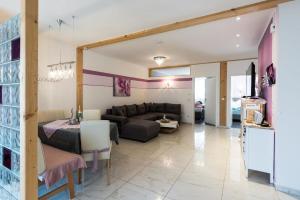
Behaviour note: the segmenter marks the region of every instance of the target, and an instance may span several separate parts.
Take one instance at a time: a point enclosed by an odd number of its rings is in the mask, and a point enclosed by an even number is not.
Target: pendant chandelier
[[[48,73],[47,78],[39,78],[39,81],[54,82],[62,81],[63,80],[70,79],[74,78],[75,61],[63,61],[62,58],[62,44],[60,41],[59,54],[59,62],[54,64],[47,65],[48,71]],[[61,35],[61,29],[63,24],[67,24],[61,19],[59,19],[56,21],[59,27],[59,32]],[[73,23],[73,35],[74,33],[74,21],[75,17],[73,16],[72,15]],[[49,31],[51,27],[52,26],[49,26]]]

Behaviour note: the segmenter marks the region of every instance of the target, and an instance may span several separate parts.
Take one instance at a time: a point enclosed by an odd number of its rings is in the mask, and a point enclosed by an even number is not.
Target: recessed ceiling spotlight
[[[240,44],[236,44],[236,48],[239,48],[240,46]]]
[[[241,19],[240,15],[239,17],[238,15],[236,18],[236,21],[240,21]]]
[[[240,36],[240,34],[237,33],[236,36],[238,39]]]

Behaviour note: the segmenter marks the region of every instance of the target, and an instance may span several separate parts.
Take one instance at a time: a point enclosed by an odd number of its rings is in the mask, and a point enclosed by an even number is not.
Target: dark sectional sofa
[[[114,106],[110,109],[107,109],[106,114],[102,115],[102,120],[109,120],[117,123],[119,130],[120,137],[123,138],[141,141],[145,142],[159,135],[160,125],[154,120],[162,119],[164,114],[165,114],[168,119],[175,120],[181,122],[181,104],[159,103],[144,103],[137,105],[136,104],[130,105],[118,106]]]

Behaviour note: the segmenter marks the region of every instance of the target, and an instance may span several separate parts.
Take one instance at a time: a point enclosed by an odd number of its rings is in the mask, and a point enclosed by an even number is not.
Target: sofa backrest
[[[165,112],[170,113],[176,114],[180,115],[181,113],[181,104],[175,104],[165,103]]]
[[[181,104],[161,103],[144,103],[142,104],[136,105],[136,104],[120,106],[113,106],[112,109],[107,109],[106,114],[110,114],[115,115],[130,117],[137,115],[144,114],[150,112],[169,113],[181,115]],[[120,113],[124,113],[126,115],[124,115]]]

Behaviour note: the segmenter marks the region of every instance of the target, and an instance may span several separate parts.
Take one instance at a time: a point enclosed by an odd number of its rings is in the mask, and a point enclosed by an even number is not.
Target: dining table
[[[44,122],[38,124],[38,135],[41,140],[41,142],[47,145],[69,152],[79,154],[81,154],[81,147],[80,130],[80,126],[76,125],[73,126],[75,127],[69,126],[68,128],[64,128],[58,129],[51,135],[51,137],[47,136],[44,129],[44,126],[51,122]],[[119,134],[117,124],[113,122],[110,122],[110,139],[116,143],[118,146],[119,142],[118,140],[119,138]]]

